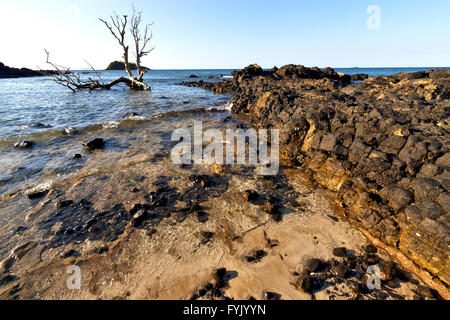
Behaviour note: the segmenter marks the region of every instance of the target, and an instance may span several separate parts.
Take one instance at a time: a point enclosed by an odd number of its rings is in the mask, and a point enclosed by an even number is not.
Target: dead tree
[[[78,73],[72,73],[69,69],[53,63],[49,59],[49,53],[46,49],[47,58],[46,63],[50,65],[56,70],[56,74],[51,75],[56,83],[67,87],[73,91],[86,89],[90,91],[97,89],[103,89],[110,90],[115,84],[123,83],[127,85],[130,89],[151,91],[151,87],[143,82],[143,77],[148,69],[141,66],[141,59],[154,50],[154,47],[148,47],[149,43],[152,39],[153,35],[151,29],[152,24],[147,24],[141,31],[142,17],[142,11],[137,11],[133,8],[133,13],[130,23],[126,14],[121,17],[116,14],[110,16],[110,22],[102,19],[98,19],[107,27],[123,49],[123,60],[126,72],[129,78],[121,77],[105,84],[100,75],[86,60],[86,62],[96,75],[97,79],[89,78],[83,81]],[[129,47],[126,43],[126,35],[128,30],[130,32],[134,42],[135,53],[137,72],[137,76],[134,75],[131,69],[129,61]]]
[[[137,70],[138,74],[137,81],[142,81],[142,79],[147,70],[141,66],[141,59],[146,56],[152,51],[154,50],[154,47],[146,48],[153,37],[153,34],[151,28],[153,25],[153,23],[145,25],[145,27],[143,30],[143,34],[141,33],[140,26],[142,22],[142,11],[136,11],[133,5],[133,14],[130,25],[130,31],[132,35],[135,45],[135,54]]]

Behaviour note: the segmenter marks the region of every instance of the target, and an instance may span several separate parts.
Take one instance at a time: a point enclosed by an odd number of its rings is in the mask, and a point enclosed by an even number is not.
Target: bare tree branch
[[[104,82],[99,72],[86,60],[83,60],[87,63],[85,64],[88,64],[92,71],[95,73],[102,83],[104,86]]]
[[[145,25],[144,32],[143,37],[140,28],[142,21],[142,11],[137,11],[133,5],[132,9],[133,11],[130,26],[130,31],[133,37],[135,45],[135,51],[136,63],[138,75],[138,80],[141,81],[144,75],[147,70],[141,67],[141,59],[145,56],[147,56],[150,52],[154,50],[154,47],[149,48],[146,50],[147,45],[153,39],[153,34],[151,28],[153,25],[153,23]]]
[[[128,16],[124,14],[122,18],[115,14],[110,17],[112,25],[102,19],[98,19],[105,24],[112,34],[118,41],[124,52],[123,57],[126,71],[130,78],[130,79],[134,79],[131,69],[129,65],[129,47],[125,43],[126,28],[128,23]]]

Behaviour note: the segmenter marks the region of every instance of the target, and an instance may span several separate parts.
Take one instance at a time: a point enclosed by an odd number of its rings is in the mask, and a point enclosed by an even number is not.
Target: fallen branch
[[[127,85],[130,89],[137,90],[143,90],[150,91],[152,88],[143,82],[143,77],[147,70],[146,68],[141,66],[141,59],[155,49],[147,47],[153,36],[150,28],[154,24],[147,24],[143,29],[142,33],[140,29],[142,21],[142,12],[136,11],[133,5],[133,12],[130,24],[130,31],[134,40],[137,71],[137,78],[132,73],[129,61],[129,47],[126,43],[126,34],[129,21],[127,14],[120,17],[116,14],[110,16],[110,22],[102,19],[99,19],[109,30],[122,48],[125,68],[129,78],[121,77],[105,84],[100,74],[90,63],[86,61],[90,68],[95,74],[97,79],[89,78],[83,81],[78,73],[72,73],[69,68],[66,68],[51,62],[49,59],[49,52],[45,50],[47,56],[46,63],[50,65],[56,70],[56,74],[50,74],[55,82],[60,85],[67,87],[74,92],[78,90],[87,90],[92,91],[98,89],[110,90],[114,85],[121,83]]]

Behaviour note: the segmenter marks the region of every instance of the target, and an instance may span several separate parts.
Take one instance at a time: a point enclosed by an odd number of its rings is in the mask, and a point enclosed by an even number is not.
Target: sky
[[[13,67],[46,68],[44,48],[48,49],[54,62],[74,69],[87,68],[84,60],[88,60],[96,69],[103,69],[112,61],[121,59],[122,52],[116,41],[98,18],[108,18],[113,12],[130,14],[132,4],[143,12],[144,21],[154,24],[153,30],[155,51],[143,59],[143,65],[155,69],[237,69],[255,63],[267,68],[293,63],[307,66],[332,67],[433,67],[450,66],[450,0],[285,0],[111,0],[0,0],[0,62]],[[367,10],[375,5],[376,10]]]

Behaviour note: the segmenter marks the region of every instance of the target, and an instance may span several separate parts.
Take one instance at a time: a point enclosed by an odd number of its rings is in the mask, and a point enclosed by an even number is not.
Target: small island
[[[115,62],[111,62],[105,70],[125,70],[125,65],[123,62],[117,61],[113,61]],[[137,65],[134,63],[129,63],[130,69],[133,70],[137,70]],[[146,67],[141,67],[144,69],[148,71],[150,69]]]

